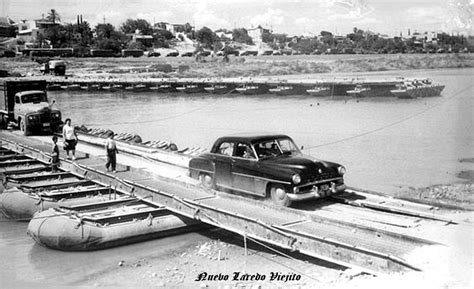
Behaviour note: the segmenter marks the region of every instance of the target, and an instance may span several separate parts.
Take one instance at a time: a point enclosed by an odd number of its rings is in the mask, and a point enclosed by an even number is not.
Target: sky
[[[99,23],[111,23],[117,28],[128,19],[144,19],[151,23],[164,22],[179,24],[189,23],[199,29],[206,26],[214,30],[221,28],[231,29],[238,28],[253,28],[259,25],[271,29],[275,33],[285,33],[289,35],[317,35],[323,30],[344,35],[351,32],[354,27],[392,36],[401,34],[406,36],[409,28],[412,33],[416,31],[420,32],[431,31],[474,35],[472,22],[474,7],[474,0],[303,0],[141,0],[0,0],[0,16],[8,16],[17,22],[23,19],[40,19],[43,13],[45,17],[52,8],[59,13],[62,23],[74,23],[78,15],[82,15],[83,19],[90,23],[92,27]]]

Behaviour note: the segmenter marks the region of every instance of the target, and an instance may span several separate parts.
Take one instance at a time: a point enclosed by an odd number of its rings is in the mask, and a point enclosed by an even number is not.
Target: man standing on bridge
[[[107,171],[109,171],[109,167],[111,167],[113,173],[117,172],[116,171],[116,155],[118,152],[114,138],[114,132],[110,131],[107,138],[105,143],[105,147],[107,158],[107,162],[105,166],[106,166]]]
[[[73,152],[72,153],[72,160],[76,160],[75,153],[75,149],[78,139],[74,127],[71,126],[71,118],[70,120],[69,118],[65,120],[65,124],[63,127],[63,132],[64,148],[66,151],[67,159],[69,159],[69,151]]]

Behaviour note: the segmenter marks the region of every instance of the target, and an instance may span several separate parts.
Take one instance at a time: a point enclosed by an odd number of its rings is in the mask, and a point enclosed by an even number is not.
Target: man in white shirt
[[[67,159],[70,159],[69,155],[69,151],[73,152],[72,153],[72,160],[76,160],[75,153],[75,149],[78,139],[74,127],[71,126],[71,118],[70,120],[69,118],[65,120],[65,124],[63,127],[63,132],[64,148],[66,152]]]

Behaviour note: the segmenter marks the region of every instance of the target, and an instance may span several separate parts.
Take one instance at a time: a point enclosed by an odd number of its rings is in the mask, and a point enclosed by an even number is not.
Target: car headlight
[[[33,116],[28,116],[28,120],[32,121],[33,120]]]
[[[346,170],[344,166],[339,166],[338,169],[338,171],[341,176],[345,174],[346,172]]]
[[[301,178],[299,174],[296,174],[292,176],[292,180],[295,185],[299,184],[301,182]]]

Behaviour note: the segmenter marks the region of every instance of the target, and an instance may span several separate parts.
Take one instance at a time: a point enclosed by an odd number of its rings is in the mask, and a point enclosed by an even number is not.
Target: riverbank
[[[225,63],[221,57],[207,57],[201,62],[197,62],[192,58],[177,57],[157,58],[152,57],[128,58],[65,58],[67,66],[66,74],[72,77],[106,79],[120,78],[124,77],[141,79],[145,78],[194,77],[204,78],[211,77],[248,77],[309,74],[328,73],[341,73],[424,69],[461,68],[474,67],[474,55],[470,54],[398,54],[376,55],[303,55],[281,56],[232,57]],[[42,65],[25,57],[5,59],[0,68],[16,75],[41,75],[40,70]],[[166,72],[162,65],[171,65],[172,71]]]

